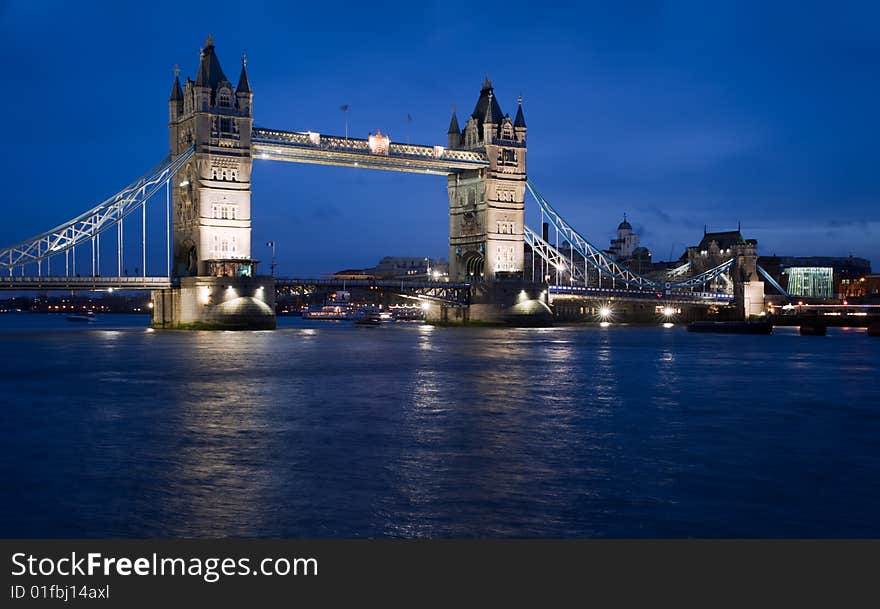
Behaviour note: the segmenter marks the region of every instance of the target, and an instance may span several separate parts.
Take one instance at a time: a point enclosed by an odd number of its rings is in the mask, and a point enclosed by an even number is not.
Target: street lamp
[[[275,276],[276,260],[276,255],[275,242],[273,241],[266,242],[266,246],[271,248],[272,252],[271,265],[270,264],[271,273],[272,278]]]

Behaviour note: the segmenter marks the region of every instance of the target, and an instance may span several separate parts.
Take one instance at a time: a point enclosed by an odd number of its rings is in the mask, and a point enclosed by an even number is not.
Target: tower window
[[[227,89],[223,89],[219,92],[218,99],[218,105],[221,107],[231,107],[231,95]]]
[[[230,118],[220,118],[220,131],[223,133],[232,133],[232,122]]]

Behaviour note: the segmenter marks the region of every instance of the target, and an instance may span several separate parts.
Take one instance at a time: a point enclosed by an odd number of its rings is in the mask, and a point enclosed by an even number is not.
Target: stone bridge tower
[[[760,315],[764,309],[764,284],[757,273],[757,241],[753,239],[748,239],[733,245],[734,263],[731,271],[734,287],[734,297],[737,309],[738,318],[745,319]]]
[[[182,87],[176,71],[169,101],[169,131],[171,156],[176,156],[194,146],[194,154],[173,179],[172,226],[172,276],[180,285],[153,293],[153,327],[264,329],[275,327],[273,279],[254,277],[256,262],[251,257],[251,191],[253,99],[244,56],[237,86],[233,87],[221,68],[212,39],[209,35],[201,55],[196,80],[187,79]]]
[[[448,148],[483,151],[488,157],[490,167],[448,175],[448,189],[450,208],[450,278],[454,281],[488,281],[507,278],[522,278],[524,251],[523,231],[526,182],[526,127],[520,97],[515,119],[503,113],[488,76],[483,83],[476,106],[461,130],[454,110],[448,132]]]
[[[169,125],[171,155],[175,156],[195,145],[195,154],[179,173],[173,191],[173,276],[252,276],[254,268],[251,259],[251,136],[253,119],[252,108],[253,94],[250,87],[244,57],[237,87],[233,87],[221,67],[210,35],[201,53],[196,81],[187,78],[183,88],[176,73],[169,101]]]

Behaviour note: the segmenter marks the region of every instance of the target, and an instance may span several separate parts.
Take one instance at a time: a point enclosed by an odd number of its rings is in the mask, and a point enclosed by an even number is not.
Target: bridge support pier
[[[152,291],[152,324],[153,328],[176,329],[269,330],[276,328],[275,307],[275,283],[272,277],[222,277],[199,276],[181,278],[179,287]]]
[[[526,326],[549,326],[553,324],[553,315],[549,305],[548,293],[544,285],[525,281],[510,280],[479,283],[471,285],[470,302],[469,306],[431,305],[426,312],[426,319],[429,323],[452,324],[466,324]]]

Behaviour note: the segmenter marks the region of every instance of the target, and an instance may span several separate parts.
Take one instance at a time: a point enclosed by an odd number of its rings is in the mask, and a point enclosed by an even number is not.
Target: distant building
[[[362,269],[347,269],[334,273],[334,278],[349,279],[427,279],[444,280],[448,278],[449,268],[448,262],[444,259],[434,259],[426,257],[412,257],[386,256],[381,259],[374,268]]]
[[[839,292],[838,297],[842,299],[854,299],[872,303],[876,301],[880,301],[880,275],[876,274],[865,274],[860,277],[854,278],[842,278],[839,284]]]
[[[374,276],[366,270],[360,269],[345,269],[334,273],[333,276],[335,279],[352,280],[374,279]]]
[[[869,260],[857,257],[826,257],[812,256],[806,257],[784,256],[762,256],[759,260],[760,265],[792,295],[812,296],[800,292],[804,290],[804,285],[817,285],[816,282],[826,281],[820,277],[825,271],[819,273],[804,271],[794,271],[794,283],[792,283],[792,269],[831,269],[830,289],[822,288],[820,297],[844,299],[850,296],[850,292],[862,290],[858,286],[862,277],[871,276],[871,266]]]
[[[833,294],[833,269],[829,267],[788,267],[784,273],[788,276],[787,291],[792,295],[819,298],[831,298]]]
[[[698,245],[689,247],[681,257],[681,262],[687,262],[691,264],[692,274],[696,274],[713,268],[729,260],[734,257],[737,246],[756,245],[757,241],[744,239],[739,228],[734,231],[709,232],[704,229],[704,236]]]
[[[631,225],[626,218],[626,214],[624,214],[624,219],[619,225],[617,231],[617,238],[611,240],[608,252],[617,261],[623,261],[633,258],[636,251],[639,247],[639,236],[634,231]]]

